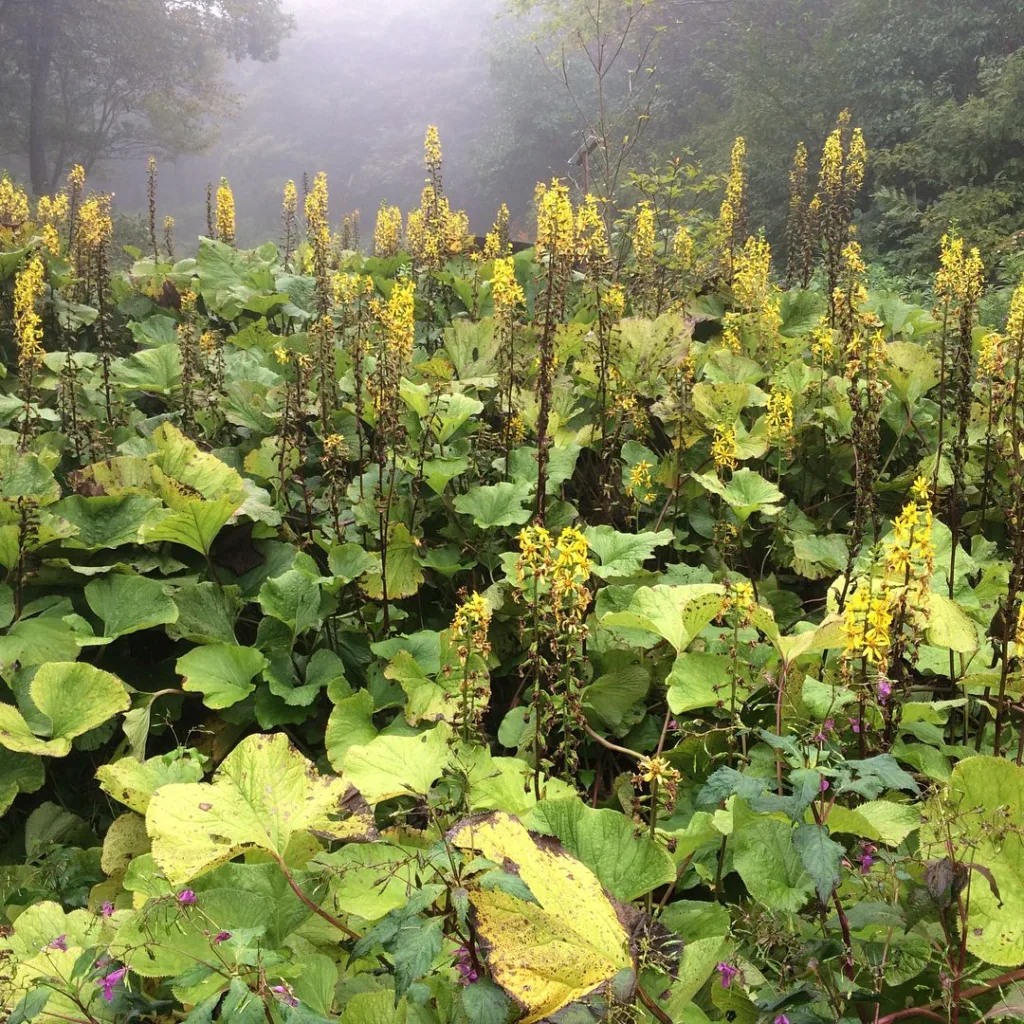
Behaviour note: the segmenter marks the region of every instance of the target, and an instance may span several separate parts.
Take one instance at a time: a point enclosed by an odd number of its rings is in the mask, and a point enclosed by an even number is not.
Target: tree
[[[37,194],[52,192],[66,169],[76,161],[87,169],[99,159],[150,150],[171,154],[199,151],[209,143],[213,125],[231,102],[221,75],[224,59],[268,61],[276,58],[278,43],[292,28],[292,19],[281,10],[282,0],[0,0],[0,90],[7,100],[0,114],[0,130],[11,155],[27,157],[31,189]]]

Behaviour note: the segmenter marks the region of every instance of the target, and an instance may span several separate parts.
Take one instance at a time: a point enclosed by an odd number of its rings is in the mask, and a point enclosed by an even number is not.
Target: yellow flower
[[[337,433],[333,433],[328,435],[324,438],[323,445],[325,457],[336,460],[343,459],[347,457],[349,451],[348,446],[343,436]]]
[[[393,286],[390,296],[384,301],[377,299],[371,300],[371,311],[382,327],[385,341],[389,353],[398,374],[410,362],[413,354],[415,325],[415,281],[408,279],[398,279]]]
[[[485,242],[483,250],[483,260],[493,260],[505,254],[508,242],[510,219],[510,213],[507,205],[503,203],[498,210],[496,218],[491,230],[485,237]]]
[[[281,364],[289,363],[290,355],[289,351],[282,346],[277,346],[274,350],[275,359]]]
[[[606,314],[614,321],[620,320],[624,314],[626,301],[625,291],[621,285],[614,284],[604,291],[601,297],[602,306]]]
[[[297,214],[298,206],[298,199],[297,188],[294,180],[289,179],[284,186],[282,198],[282,213],[285,218],[293,217]]]
[[[442,153],[439,132],[436,126],[430,125],[426,131],[424,146],[425,167],[429,170],[434,170],[440,167],[442,160]]]
[[[67,177],[68,188],[77,193],[81,193],[85,186],[86,176],[84,168],[78,164],[74,164],[70,170]]]
[[[500,321],[510,320],[516,308],[525,302],[525,294],[516,277],[515,270],[515,260],[511,257],[495,259],[492,283],[492,294],[495,318]]]
[[[640,756],[638,764],[637,775],[644,782],[649,784],[654,782],[665,783],[669,785],[676,785],[681,779],[681,773],[676,769],[672,768],[670,762],[663,756]]]
[[[229,244],[233,244],[235,240],[235,205],[233,193],[226,177],[221,177],[216,196],[216,208],[215,221],[217,234],[219,239]]]
[[[42,347],[43,329],[42,320],[35,308],[43,294],[46,280],[46,269],[40,255],[36,252],[25,268],[17,275],[14,291],[14,328],[18,351],[19,374],[27,387],[33,374],[42,365],[44,352]]]
[[[694,240],[685,224],[680,224],[673,238],[673,256],[679,265],[681,269],[687,269],[692,266],[694,259]]]
[[[642,268],[650,264],[654,257],[655,241],[655,221],[653,209],[648,201],[639,203],[633,237],[633,243],[634,259],[638,267]]]
[[[489,651],[488,632],[491,620],[491,609],[486,599],[480,594],[475,592],[457,608],[451,624],[452,637],[459,651],[460,660],[465,661],[470,649],[480,655],[486,655]],[[462,654],[464,648],[467,654]]]
[[[651,464],[646,460],[642,460],[630,468],[629,479],[626,489],[627,495],[631,497],[635,496],[635,491],[650,488],[652,481],[650,469],[652,468]]]
[[[538,257],[550,256],[557,258],[564,258],[573,255],[575,248],[575,222],[568,187],[555,178],[548,187],[540,182],[535,191],[538,221],[536,247]]]
[[[912,493],[917,500],[924,502],[930,501],[931,495],[931,489],[929,481],[923,475],[919,475],[915,480],[912,486]]]
[[[378,211],[374,231],[374,252],[377,257],[388,258],[397,254],[400,248],[402,233],[402,214],[399,207],[389,205],[383,201]]]
[[[105,195],[94,195],[84,202],[79,212],[77,231],[77,241],[79,246],[86,251],[95,251],[108,242],[112,236],[113,226],[110,211],[110,197]]]
[[[20,230],[30,216],[30,209],[28,197],[24,190],[14,183],[6,173],[0,178],[0,235],[11,237]]]
[[[745,175],[746,145],[744,137],[737,137],[732,148],[731,157],[730,173],[727,180],[725,196],[720,208],[719,219],[719,228],[724,246],[731,247],[736,240],[735,236],[742,227],[745,212],[747,188]]]
[[[735,469],[737,464],[737,437],[735,428],[721,424],[716,424],[711,449],[711,454],[717,469]]]
[[[794,423],[794,414],[793,395],[783,387],[775,386],[769,395],[766,408],[766,435],[769,442],[785,440],[791,440]]]

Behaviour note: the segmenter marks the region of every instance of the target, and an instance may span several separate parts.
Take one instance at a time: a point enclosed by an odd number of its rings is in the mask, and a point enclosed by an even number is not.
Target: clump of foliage
[[[705,214],[708,185],[679,164],[632,180],[638,203],[622,210],[554,181],[536,190],[537,245],[513,255],[505,209],[479,249],[445,193],[438,132],[426,134],[427,187],[409,217],[383,206],[368,257],[353,226],[333,234],[326,175],[283,191],[283,246],[235,247],[235,193],[222,180],[196,255],[174,260],[171,226],[157,238],[155,163],[147,251],[113,269],[110,197],[89,194],[81,169],[36,208],[8,177],[0,181],[0,279],[6,376],[0,398],[0,805],[4,810],[0,995],[8,1020],[485,1024],[609,1021],[955,1021],[1018,1015],[1024,974],[1023,457],[1024,286],[1003,325],[982,323],[983,257],[952,232],[943,241],[932,310],[872,291],[850,220],[867,153],[846,114],[825,141],[820,191],[810,196],[803,151],[792,177],[790,289],[779,288],[768,242],[746,231],[750,150],[739,139],[717,219]]]

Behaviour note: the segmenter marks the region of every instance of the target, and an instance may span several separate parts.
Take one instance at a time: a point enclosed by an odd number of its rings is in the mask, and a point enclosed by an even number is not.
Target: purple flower
[[[673,732],[680,732],[680,727],[678,721],[672,718],[668,723],[668,729]]]
[[[122,967],[97,980],[97,984],[101,986],[103,998],[109,1002],[113,1000],[113,989],[123,979],[127,972],[126,968]]]
[[[892,691],[892,684],[887,680],[883,678],[878,680],[877,689],[879,703],[884,706],[891,695]]]
[[[790,1024],[789,1018],[784,1014],[780,1014],[774,1019],[774,1024]]]
[[[178,893],[177,898],[178,902],[183,905],[192,905],[196,903],[197,899],[196,895],[192,889],[185,889]]]
[[[471,955],[469,951],[466,947],[459,947],[455,953],[454,965],[460,976],[459,980],[461,984],[468,985],[477,981],[479,977],[478,973],[473,965]]]
[[[729,988],[735,976],[739,974],[739,970],[726,962],[719,962],[715,969],[719,972],[721,979],[721,987],[725,989]]]
[[[828,790],[830,785],[828,780],[823,777],[820,781],[819,786],[819,790],[823,793]]]
[[[859,734],[861,731],[862,724],[860,718],[849,717],[848,720],[854,733]]]
[[[299,1001],[293,994],[288,986],[282,985],[271,986],[271,990],[276,994],[281,1001],[292,1007],[298,1007]]]
[[[109,900],[105,900],[102,905],[101,913],[104,918],[109,918],[114,912],[114,904]]]
[[[867,874],[874,862],[874,855],[877,849],[873,844],[865,843],[862,852],[857,858],[860,868],[861,874]]]
[[[49,942],[45,948],[62,951],[67,951],[67,938],[66,934],[61,934]]]
[[[219,944],[230,939],[232,933],[228,931],[220,931],[214,936],[213,941],[215,944]]]

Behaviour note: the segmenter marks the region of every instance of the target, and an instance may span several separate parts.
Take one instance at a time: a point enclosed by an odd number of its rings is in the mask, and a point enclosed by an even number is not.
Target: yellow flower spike
[[[29,385],[32,376],[42,365],[44,352],[42,347],[43,329],[42,319],[35,308],[44,291],[46,280],[46,269],[41,256],[37,252],[16,278],[13,303],[14,321],[14,331],[17,344],[19,374],[25,387]]]
[[[511,256],[495,259],[492,283],[492,295],[495,319],[502,322],[509,322],[517,308],[525,303],[525,294],[516,277],[514,260]]]
[[[235,244],[235,204],[233,192],[226,177],[221,177],[216,194],[216,207],[215,222],[218,239],[229,244]]]
[[[399,207],[389,205],[383,201],[378,211],[374,231],[374,254],[379,257],[388,258],[397,254],[401,246],[402,230],[402,214]]]

